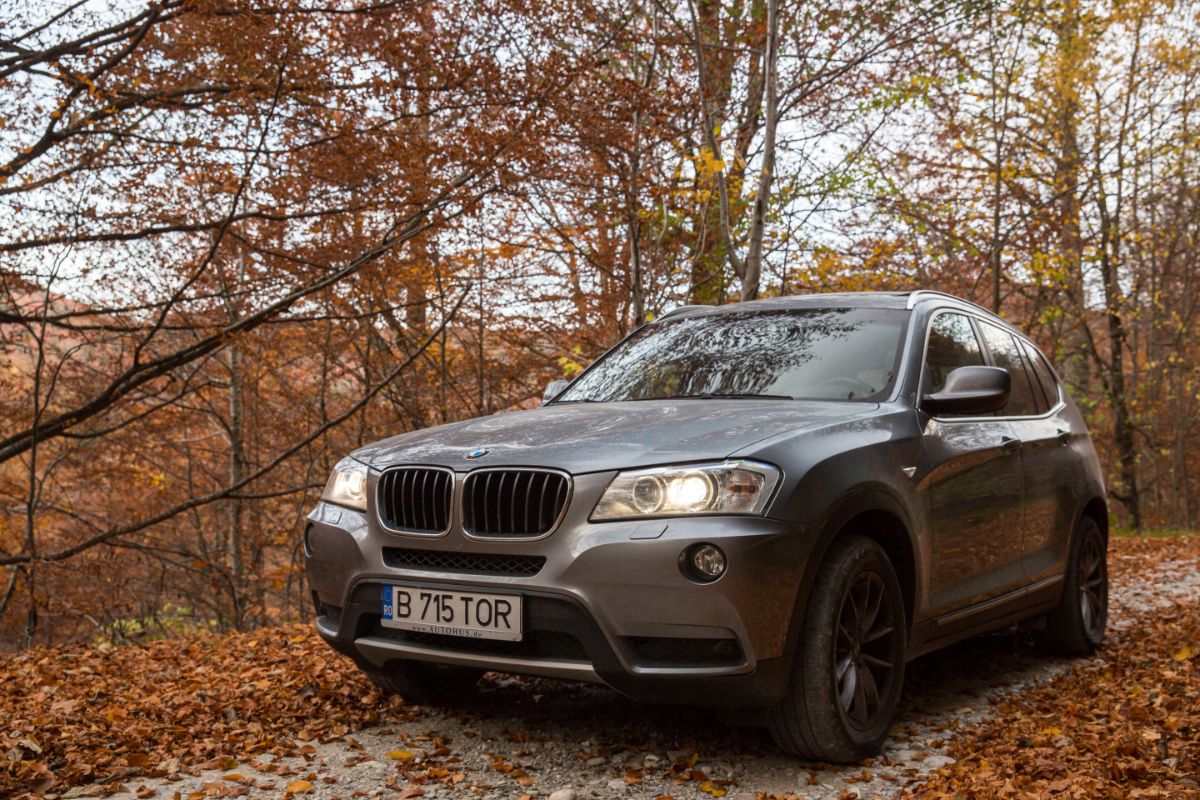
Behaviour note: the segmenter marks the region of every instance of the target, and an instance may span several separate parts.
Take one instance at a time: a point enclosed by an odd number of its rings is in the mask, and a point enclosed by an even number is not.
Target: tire
[[[805,614],[801,638],[787,695],[772,711],[768,729],[779,748],[789,754],[815,761],[846,764],[879,754],[894,719],[902,688],[907,642],[907,621],[899,581],[890,560],[878,543],[859,535],[848,535],[834,542],[819,570]]]
[[[1046,624],[1039,637],[1042,645],[1048,651],[1067,656],[1083,656],[1093,654],[1103,641],[1107,620],[1108,591],[1107,560],[1107,541],[1097,522],[1089,517],[1083,517],[1080,522],[1071,543],[1062,595],[1058,606],[1046,615]]]
[[[363,672],[374,685],[386,694],[398,694],[406,703],[429,705],[452,705],[458,701],[471,695],[483,671],[466,667],[448,666],[418,661],[403,660],[390,662],[385,669],[363,666]]]

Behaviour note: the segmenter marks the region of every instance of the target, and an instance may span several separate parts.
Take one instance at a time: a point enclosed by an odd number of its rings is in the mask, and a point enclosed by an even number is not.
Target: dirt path
[[[1065,661],[1042,656],[1019,634],[1012,632],[976,638],[910,663],[901,719],[882,757],[867,765],[832,769],[809,768],[778,753],[763,732],[726,727],[702,710],[639,705],[601,687],[489,676],[476,703],[464,710],[420,710],[400,724],[358,731],[339,743],[311,744],[303,758],[264,759],[188,774],[186,765],[174,780],[131,781],[121,798],[230,796],[281,797],[291,788],[298,798],[404,797],[591,798],[698,798],[717,796],[749,800],[761,792],[810,798],[886,797],[950,761],[945,748],[960,727],[984,719],[995,699],[1035,681],[1049,680],[1068,667]],[[1121,628],[1167,604],[1200,602],[1200,560],[1185,557],[1124,570],[1115,562],[1110,625]],[[64,796],[95,794],[100,787],[76,787]]]

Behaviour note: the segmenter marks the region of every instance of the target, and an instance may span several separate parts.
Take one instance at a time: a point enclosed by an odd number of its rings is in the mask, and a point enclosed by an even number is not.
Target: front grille
[[[639,666],[661,666],[670,667],[735,665],[745,661],[737,639],[684,638],[680,637],[628,637],[627,640],[635,652]]]
[[[538,536],[548,533],[555,527],[565,509],[570,491],[569,478],[564,474],[543,470],[521,469],[503,470],[483,470],[471,473],[464,482],[462,503],[463,525],[465,531],[471,535],[499,537],[519,537]]]
[[[384,562],[390,567],[410,569],[424,569],[445,572],[518,576],[527,577],[536,575],[545,564],[546,559],[540,556],[476,553],[387,547],[383,549]]]
[[[404,467],[386,471],[380,478],[377,487],[377,506],[380,519],[386,528],[409,532],[431,534],[445,532],[449,526],[454,479],[453,473],[449,470],[419,467]]]

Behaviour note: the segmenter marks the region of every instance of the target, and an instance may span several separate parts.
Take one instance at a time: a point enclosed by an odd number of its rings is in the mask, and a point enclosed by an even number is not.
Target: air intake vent
[[[464,483],[462,506],[464,530],[471,535],[485,537],[530,537],[543,535],[553,530],[564,513],[570,492],[570,480],[565,474],[551,471],[528,469],[514,470],[481,470],[469,474]]]
[[[377,507],[379,517],[385,528],[396,531],[426,534],[441,534],[449,528],[454,476],[450,470],[416,467],[404,467],[387,471],[380,478],[377,488]]]
[[[545,564],[546,559],[540,556],[513,554],[494,554],[384,547],[383,554],[385,563],[389,566],[399,568],[475,574],[506,575],[526,577],[536,575]]]
[[[744,656],[737,639],[722,639],[666,637],[625,637],[627,641],[633,646],[639,666],[681,667],[688,666],[726,666],[744,663]]]

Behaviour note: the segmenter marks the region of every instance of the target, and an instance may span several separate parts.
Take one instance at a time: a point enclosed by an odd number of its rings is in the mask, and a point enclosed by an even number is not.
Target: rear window
[[[1044,408],[1048,410],[1059,403],[1059,392],[1058,385],[1053,373],[1045,359],[1038,350],[1028,343],[1023,343],[1027,361],[1040,388],[1045,404]]]

